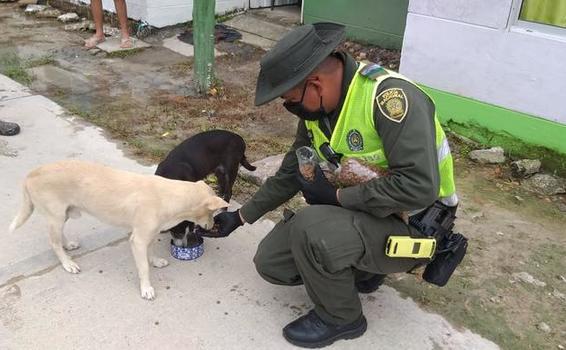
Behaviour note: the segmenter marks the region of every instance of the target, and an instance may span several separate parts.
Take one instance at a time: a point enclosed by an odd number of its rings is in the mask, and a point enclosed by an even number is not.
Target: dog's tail
[[[29,194],[26,183],[23,187],[23,200],[22,204],[18,213],[11,223],[9,228],[9,232],[11,233],[24,224],[34,211],[34,206]]]
[[[244,155],[241,160],[240,163],[243,167],[247,169],[247,170],[254,171],[256,170],[256,167],[250,164],[247,160],[245,156],[246,155]]]

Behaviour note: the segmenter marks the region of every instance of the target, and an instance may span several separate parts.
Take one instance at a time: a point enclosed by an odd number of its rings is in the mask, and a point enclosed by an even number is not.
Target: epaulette
[[[370,79],[375,79],[383,75],[387,75],[388,74],[387,70],[380,66],[380,65],[373,63],[367,63],[359,72],[360,74]]]

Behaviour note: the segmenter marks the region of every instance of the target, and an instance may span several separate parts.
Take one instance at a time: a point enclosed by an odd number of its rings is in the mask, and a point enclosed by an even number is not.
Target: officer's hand
[[[238,210],[232,212],[223,212],[214,217],[215,226],[218,226],[218,230],[217,234],[204,234],[201,236],[210,237],[226,237],[236,229],[244,224],[243,223]]]
[[[299,171],[297,174],[297,178],[302,188],[303,195],[308,204],[323,204],[341,206],[337,198],[337,190],[326,178],[320,166],[316,165],[315,168],[315,175],[313,181],[309,181],[303,178]]]

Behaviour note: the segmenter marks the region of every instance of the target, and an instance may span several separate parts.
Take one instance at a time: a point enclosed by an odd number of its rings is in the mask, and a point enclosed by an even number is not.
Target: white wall
[[[404,39],[400,71],[414,80],[425,85],[510,109],[566,124],[566,37],[547,36],[518,29],[512,16],[512,0],[411,0]]]
[[[128,15],[129,18],[146,21],[151,25],[158,28],[176,24],[192,20],[193,0],[126,0]],[[241,9],[248,6],[248,0],[216,0],[216,13],[221,14],[236,9]],[[115,12],[113,0],[103,0],[103,6],[105,10]],[[90,3],[90,0],[80,0],[84,3]]]
[[[250,8],[255,9],[253,8],[270,7],[271,5],[271,0],[249,0],[249,4]],[[278,6],[285,5],[289,5],[298,3],[298,0],[275,0],[274,6]]]

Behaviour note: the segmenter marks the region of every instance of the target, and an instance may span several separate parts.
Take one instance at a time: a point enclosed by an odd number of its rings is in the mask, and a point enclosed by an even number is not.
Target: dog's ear
[[[217,209],[225,208],[229,206],[229,204],[221,198],[216,196],[211,196],[213,197],[208,198],[205,204],[207,208],[208,209],[212,211],[219,210]]]

